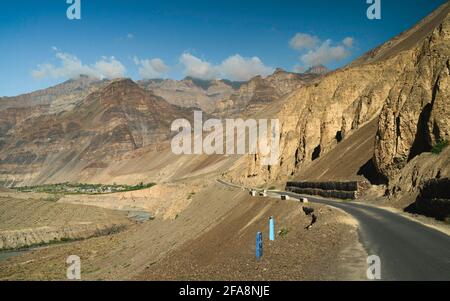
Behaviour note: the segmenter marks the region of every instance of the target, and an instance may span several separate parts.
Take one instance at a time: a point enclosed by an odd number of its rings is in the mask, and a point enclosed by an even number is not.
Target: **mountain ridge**
[[[226,175],[228,179],[248,185],[266,185],[300,177],[304,180],[310,180],[312,173],[319,180],[346,180],[350,179],[371,180],[369,173],[382,180],[386,188],[383,192],[394,203],[407,195],[408,202],[413,202],[422,184],[436,177],[444,178],[450,176],[450,168],[445,165],[447,152],[429,157],[431,148],[440,141],[450,141],[450,91],[450,4],[447,3],[408,31],[379,47],[372,61],[356,62],[326,75],[317,84],[300,87],[283,99],[274,118],[279,118],[281,126],[279,166],[263,167],[259,163],[260,154],[249,156]],[[341,169],[345,169],[345,162],[351,164],[361,158],[369,160],[346,170],[339,170],[340,177],[336,177],[328,171],[338,164],[337,160],[344,160]],[[347,141],[350,148],[360,149],[359,153],[344,150],[331,156],[327,155]],[[433,24],[433,28],[422,31],[420,26],[427,26]],[[407,37],[409,42],[398,47]],[[358,145],[357,141],[364,142],[364,147]],[[429,33],[425,36],[421,35],[424,31]],[[426,163],[427,168],[419,167]],[[416,43],[410,43],[414,37]]]

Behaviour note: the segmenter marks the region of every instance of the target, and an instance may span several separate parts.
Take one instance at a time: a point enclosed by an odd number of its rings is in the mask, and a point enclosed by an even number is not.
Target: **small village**
[[[155,183],[144,183],[142,182],[136,185],[132,185],[106,184],[96,184],[74,183],[70,183],[66,182],[66,183],[51,184],[47,184],[34,186],[28,186],[18,187],[12,188],[20,192],[46,193],[57,194],[106,194],[120,192],[139,190],[152,187]]]

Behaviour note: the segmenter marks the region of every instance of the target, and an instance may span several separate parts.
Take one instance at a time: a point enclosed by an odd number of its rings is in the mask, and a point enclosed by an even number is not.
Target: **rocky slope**
[[[191,111],[169,104],[163,99],[141,88],[131,80],[121,79],[112,82],[104,88],[90,94],[71,110],[57,113],[37,114],[30,114],[25,111],[4,111],[2,120],[13,120],[13,126],[3,126],[2,144],[0,150],[0,173],[2,182],[28,183],[45,181],[50,178],[58,178],[58,174],[73,174],[74,178],[80,173],[96,172],[98,168],[105,167],[112,161],[144,147],[156,149],[170,136],[170,123],[177,118],[192,118]],[[58,180],[64,180],[63,175]]]
[[[231,82],[222,80],[211,80],[211,81],[195,79],[188,77],[180,81],[168,79],[166,80],[150,80],[140,81],[139,85],[144,88],[151,91],[156,95],[166,99],[169,103],[183,107],[197,107],[208,113],[214,111],[217,102],[225,98],[228,98],[242,83]]]
[[[450,178],[445,178],[443,179],[433,179],[426,182],[421,188],[420,194],[415,204],[415,210],[419,212],[423,212],[428,215],[435,216],[439,219],[450,221],[449,217],[450,215]]]
[[[240,88],[227,98],[222,99],[216,106],[216,108],[213,114],[221,116],[230,116],[244,114],[254,112],[260,110],[267,105],[299,88],[305,84],[313,82],[321,76],[314,74],[300,74],[287,72],[281,69],[277,69],[273,74],[265,78],[258,76],[252,79],[248,82],[241,85]]]
[[[412,159],[423,152],[430,151],[433,145],[442,140],[448,140],[450,136],[450,56],[450,17],[447,15],[443,22],[415,48],[404,53],[409,55],[409,60],[403,67],[403,73],[394,84],[387,98],[380,115],[379,122],[379,130],[376,138],[375,153],[375,161],[378,168],[385,176],[392,177]]]
[[[311,222],[311,218],[303,213],[297,201],[278,202],[270,199],[252,198],[244,191],[229,188],[217,183],[212,183],[197,193],[190,204],[176,219],[170,220],[157,219],[130,227],[114,235],[105,236],[33,251],[7,260],[0,260],[0,280],[45,280],[65,279],[67,267],[64,260],[70,255],[76,254],[82,258],[82,276],[84,280],[130,280],[195,279],[216,279],[220,280],[235,279],[249,280],[272,279],[280,280],[325,279],[329,280],[342,279],[363,279],[366,267],[365,260],[367,256],[358,241],[355,221],[339,210],[319,205],[312,205],[321,216],[311,232],[303,229]],[[254,238],[256,231],[266,228],[268,216],[277,215],[276,223],[277,227],[286,229],[284,238],[278,238],[275,244],[268,240],[268,236],[264,236],[264,258],[268,259],[261,262],[254,262]]]
[[[52,87],[34,92],[13,97],[0,97],[0,113],[6,109],[38,107],[42,108],[42,113],[55,113],[67,110],[73,109],[76,104],[84,99],[89,94],[107,85],[111,81],[105,80],[100,80],[83,75],[81,75],[76,79],[72,79]]]
[[[187,78],[181,81],[163,80],[144,81],[135,83],[130,80],[100,81],[84,76],[48,89],[6,100],[2,99],[0,114],[0,182],[7,186],[51,182],[78,181],[117,182],[135,184],[139,181],[161,181],[170,178],[212,172],[211,167],[221,170],[232,163],[237,158],[203,156],[192,158],[171,155],[169,139],[173,134],[170,130],[171,122],[178,118],[193,119],[192,105],[221,116],[230,116],[237,112],[259,110],[308,81],[317,79],[316,75],[301,75],[278,70],[273,75],[266,78],[256,77],[248,83],[236,83],[223,80],[209,81]],[[228,108],[221,107],[221,99],[233,98],[235,102]],[[167,101],[157,94],[164,96]]]
[[[290,178],[332,180],[367,178],[375,184],[385,184],[389,196],[406,187],[403,179],[408,178],[414,164],[438,142],[450,139],[449,84],[450,62],[450,4],[446,3],[412,28],[363,56],[348,66],[325,75],[291,73],[279,70],[267,78],[256,77],[246,83],[237,84],[224,81],[201,81],[190,78],[180,81],[146,81],[136,84],[130,80],[99,82],[83,77],[77,81],[70,81],[48,92],[52,97],[45,96],[43,92],[22,97],[23,107],[18,100],[2,99],[0,114],[0,182],[9,184],[72,181],[79,179],[104,182],[121,181],[165,180],[193,176],[198,177],[225,172],[230,179],[251,184],[259,184],[285,181]],[[225,156],[176,156],[171,153],[167,141],[170,136],[170,124],[175,118],[192,118],[191,106],[197,106],[219,117],[230,117],[279,118],[281,127],[279,165],[261,167],[259,154],[242,158]],[[438,175],[428,169],[418,171],[422,183]],[[432,157],[429,161],[437,166],[447,161]],[[417,192],[421,186],[414,185],[413,191]]]
[[[419,155],[406,164],[406,166],[395,176],[391,180],[385,192],[386,198],[389,203],[396,207],[401,208],[413,213],[419,213],[440,218],[440,219],[450,218],[448,209],[450,205],[450,200],[448,196],[450,192],[450,186],[444,184],[443,187],[447,186],[446,189],[436,190],[436,195],[433,199],[439,199],[443,205],[435,207],[432,198],[425,198],[429,193],[420,195],[422,190],[430,181],[437,180],[442,180],[450,177],[450,148],[446,148],[441,154],[434,154],[426,152]]]
[[[15,249],[48,243],[69,240],[74,240],[110,234],[123,230],[132,223],[125,214],[117,211],[110,210],[88,206],[61,204],[51,201],[39,199],[37,195],[28,195],[25,200],[13,197],[18,193],[0,194],[0,250],[7,249]]]
[[[310,73],[300,74],[287,72],[281,69],[277,69],[273,74],[265,78],[258,76],[251,79],[247,82],[232,82],[225,80],[202,80],[188,77],[180,81],[167,79],[168,80],[147,80],[137,82],[140,86],[167,100],[169,103],[183,107],[196,107],[208,113],[219,116],[227,117],[240,114],[245,111],[249,110],[256,111],[268,104],[291,92],[304,84],[315,80],[319,78],[321,74]]]
[[[385,180],[385,184],[394,183],[399,175],[404,171],[416,156],[429,151],[439,140],[450,140],[449,83],[450,61],[450,4],[446,3],[416,26],[359,59],[349,66],[326,75],[320,82],[301,87],[286,97],[276,115],[280,120],[281,128],[279,165],[267,167],[259,165],[259,155],[249,156],[244,164],[240,164],[227,175],[234,180],[259,184],[285,180],[300,174],[342,143],[349,139],[369,123],[376,123],[376,131],[371,131],[375,141],[372,147],[365,147],[364,151],[345,158],[349,163],[360,157],[372,158],[370,165],[373,173],[377,173]],[[328,158],[333,165],[340,157]],[[354,176],[360,168],[353,168]],[[430,172],[426,178],[435,177]]]
[[[330,71],[329,69],[322,65],[317,65],[319,66],[314,66],[309,68],[305,73],[308,74],[313,74],[324,75]]]

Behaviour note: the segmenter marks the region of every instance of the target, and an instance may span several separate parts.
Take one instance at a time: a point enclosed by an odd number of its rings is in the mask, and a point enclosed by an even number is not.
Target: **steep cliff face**
[[[372,120],[378,123],[375,144],[369,151],[373,152],[373,166],[388,179],[392,179],[407,162],[422,152],[429,150],[436,141],[449,138],[449,69],[450,45],[449,40],[450,4],[447,3],[418,25],[347,67],[329,74],[319,82],[302,87],[286,97],[277,115],[281,125],[279,165],[264,167],[259,164],[259,155],[247,157],[245,166],[228,173],[232,178],[242,181],[257,182],[261,183],[286,179],[311,166],[312,162],[320,158]]]
[[[401,72],[397,67],[398,62],[392,62],[389,66],[375,65],[339,70],[324,78],[318,83],[302,87],[288,96],[276,117],[280,120],[281,131],[280,140],[280,156],[279,165],[274,165],[269,168],[261,167],[259,163],[258,156],[248,159],[248,169],[245,176],[252,179],[257,178],[262,181],[285,180],[333,148],[341,141],[345,139],[355,131],[378,116],[382,105],[390,90],[391,84],[400,76]],[[383,80],[373,80],[378,78]]]
[[[389,177],[393,176],[416,156],[431,149],[433,145],[442,140],[449,140],[450,134],[450,18],[446,17],[442,23],[421,43],[411,52],[411,57],[408,63],[404,66],[402,75],[394,84],[383,107],[379,121],[379,130],[376,137],[375,152],[375,162],[380,172]]]
[[[415,208],[418,212],[422,212],[430,216],[433,216],[445,221],[450,222],[450,178],[445,178],[443,179],[433,179],[428,181],[421,187],[421,191],[419,196],[415,204]]]
[[[441,154],[425,153],[417,156],[409,162],[408,162],[404,168],[391,179],[389,184],[385,193],[389,200],[393,202],[400,207],[404,208],[415,202],[423,186],[431,179],[441,179],[450,177],[450,148],[446,148]],[[428,201],[424,198],[418,201],[423,204]],[[450,186],[448,186],[446,191],[450,191]],[[448,196],[444,197],[441,199],[447,198],[448,203]]]

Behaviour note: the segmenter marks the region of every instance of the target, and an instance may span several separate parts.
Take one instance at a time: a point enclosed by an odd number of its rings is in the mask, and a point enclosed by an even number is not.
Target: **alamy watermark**
[[[75,255],[71,255],[66,259],[66,263],[69,265],[66,271],[66,276],[68,280],[81,280],[81,260],[79,256]]]
[[[71,5],[67,8],[66,14],[68,19],[71,20],[80,20],[81,18],[81,0],[66,0],[66,3]],[[381,18],[381,0],[366,0],[366,3],[370,5],[367,10],[366,14],[368,19],[373,20],[380,20]]]
[[[280,124],[278,119],[261,119],[257,120],[253,119],[225,119],[225,122],[219,119],[209,119],[203,122],[203,115],[201,111],[194,111],[194,123],[193,128],[187,119],[178,119],[172,122],[171,131],[179,131],[172,139],[171,144],[172,152],[178,155],[185,154],[189,155],[194,154],[199,155],[204,154],[208,155],[219,154],[231,155],[258,154],[262,166],[278,165],[279,157],[280,131]]]
[[[370,20],[380,20],[381,18],[381,0],[367,0],[367,4],[371,4],[370,5],[367,10],[367,18]]]
[[[71,5],[67,8],[66,15],[69,20],[80,20],[81,18],[81,0],[66,0],[66,3]]]
[[[367,257],[367,261],[368,268],[366,274],[367,278],[370,280],[380,280],[381,278],[381,260],[379,256],[375,255],[372,255]]]

